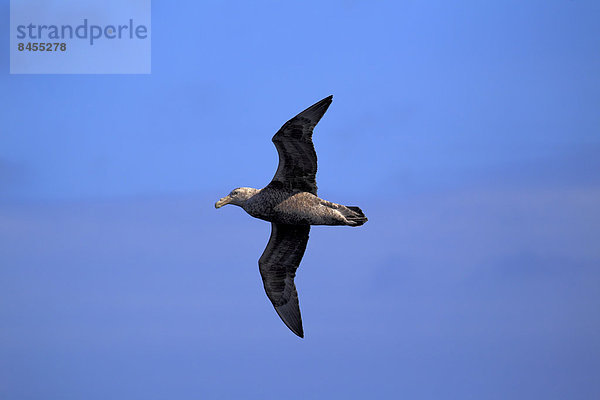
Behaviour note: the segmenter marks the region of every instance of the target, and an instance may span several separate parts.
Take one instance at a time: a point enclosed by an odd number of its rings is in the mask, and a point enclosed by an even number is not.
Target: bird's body
[[[303,331],[296,288],[294,284],[294,277],[307,245],[311,225],[336,225],[359,226],[364,224],[367,219],[360,208],[353,206],[344,206],[317,197],[316,175],[317,159],[312,140],[313,129],[331,104],[332,95],[308,108],[287,122],[275,135],[272,139],[279,153],[279,166],[273,179],[263,190],[245,187],[235,189],[227,196],[221,199],[215,205],[216,209],[228,204],[240,205],[250,216],[270,222],[272,226],[271,236],[265,250],[259,260],[259,267],[266,293],[284,323],[298,336],[303,337]]]
[[[247,213],[256,218],[275,223],[298,225],[346,225],[353,226],[358,224],[356,222],[348,220],[344,215],[351,215],[351,211],[344,206],[320,198],[308,192],[294,192],[278,189],[274,189],[268,186],[258,191],[241,206]]]

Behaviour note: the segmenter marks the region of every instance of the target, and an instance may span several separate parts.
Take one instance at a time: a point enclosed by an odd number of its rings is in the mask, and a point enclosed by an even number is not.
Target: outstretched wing
[[[270,185],[275,187],[309,192],[316,195],[317,191],[316,179],[317,165],[317,158],[312,139],[313,130],[328,108],[332,101],[332,96],[328,96],[300,113],[282,126],[272,139],[277,149],[279,156],[279,164],[275,175]]]
[[[288,225],[272,223],[272,229],[270,238],[266,248],[259,260],[259,267],[265,290],[276,311],[288,328],[300,337],[304,336],[297,292],[294,282],[296,271],[304,254],[309,237],[310,225]]]

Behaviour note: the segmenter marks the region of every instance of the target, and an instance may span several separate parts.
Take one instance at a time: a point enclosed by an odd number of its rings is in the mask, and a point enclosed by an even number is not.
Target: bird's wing
[[[328,96],[300,113],[290,120],[286,122],[274,136],[272,140],[276,147],[279,155],[279,162],[277,171],[270,185],[273,187],[304,191],[317,195],[316,175],[317,169],[317,158],[312,139],[313,130],[328,108],[332,101],[332,96]]]
[[[306,248],[309,236],[310,225],[289,225],[272,223],[272,230],[268,244],[259,260],[259,267],[265,290],[276,311],[288,328],[300,337],[304,336],[297,292],[294,282],[295,275]]]

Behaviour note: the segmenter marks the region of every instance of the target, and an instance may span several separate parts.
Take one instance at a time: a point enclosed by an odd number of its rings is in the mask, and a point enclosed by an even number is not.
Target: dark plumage
[[[271,222],[272,228],[270,239],[259,261],[259,267],[266,294],[284,323],[298,336],[304,337],[297,292],[294,282],[296,271],[304,254],[309,237],[310,225],[336,225],[359,226],[368,221],[360,207],[336,204],[317,197],[316,173],[317,169],[317,158],[312,139],[313,130],[332,102],[332,95],[306,109],[284,124],[272,139],[280,156],[278,168],[271,182],[262,190],[244,187],[235,189],[227,196],[221,199],[215,205],[216,209],[228,204],[240,205],[251,216]]]

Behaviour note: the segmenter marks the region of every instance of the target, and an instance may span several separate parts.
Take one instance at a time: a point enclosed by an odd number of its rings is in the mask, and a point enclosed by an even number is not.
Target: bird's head
[[[240,187],[242,188],[237,188],[231,191],[229,195],[225,196],[215,203],[215,208],[219,208],[227,204],[231,204],[239,206],[243,206],[244,203],[255,194],[259,191],[257,189],[246,187]]]

